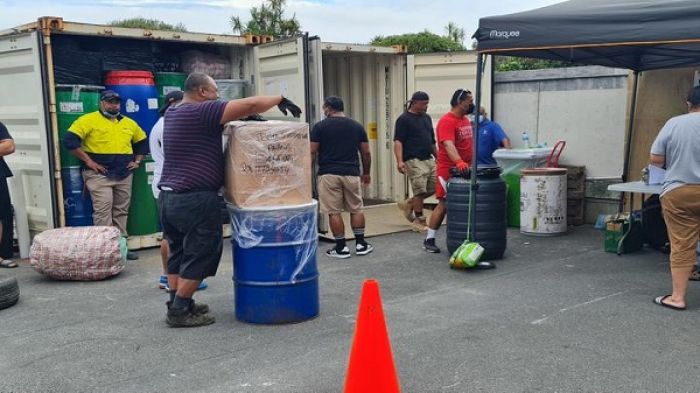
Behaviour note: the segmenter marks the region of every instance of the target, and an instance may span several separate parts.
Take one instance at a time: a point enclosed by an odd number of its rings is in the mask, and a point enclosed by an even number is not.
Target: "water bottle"
[[[529,136],[528,135],[526,131],[523,131],[522,134],[522,139],[524,147],[525,148],[530,148]]]

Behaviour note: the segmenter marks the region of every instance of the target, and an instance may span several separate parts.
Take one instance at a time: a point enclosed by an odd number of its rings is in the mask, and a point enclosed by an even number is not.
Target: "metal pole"
[[[622,182],[626,182],[628,177],[627,174],[629,170],[629,166],[631,157],[631,148],[633,133],[634,121],[638,91],[639,72],[634,70],[634,76],[632,98],[631,102],[629,126],[627,131],[625,149],[622,178]],[[624,207],[624,193],[623,193],[620,200],[619,211],[622,211]]]
[[[477,69],[475,93],[476,97],[474,114],[473,135],[472,161],[471,165],[470,186],[469,208],[470,214],[470,218],[468,238],[471,241],[475,241],[476,227],[476,211],[475,207],[476,203],[477,177],[476,175],[477,171],[478,139],[479,111],[481,100],[481,92],[483,55],[480,52],[477,56]]]

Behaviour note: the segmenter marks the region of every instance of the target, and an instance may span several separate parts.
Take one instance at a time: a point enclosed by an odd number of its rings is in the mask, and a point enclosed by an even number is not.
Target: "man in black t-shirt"
[[[321,213],[329,215],[329,224],[337,245],[326,251],[326,256],[334,258],[349,258],[352,254],[346,245],[345,228],[341,212],[346,211],[350,213],[352,227],[356,241],[355,251],[357,255],[366,255],[373,251],[373,247],[364,240],[365,219],[363,213],[362,184],[369,184],[371,160],[367,134],[361,124],[345,116],[343,102],[340,98],[332,96],[324,100],[323,111],[327,118],[315,125],[310,133],[312,161],[317,158],[319,167],[317,183]],[[360,167],[359,152],[362,160],[362,172]]]
[[[396,121],[395,125],[394,146],[394,151],[399,172],[407,175],[411,183],[413,196],[398,204],[406,219],[412,222],[413,230],[423,232],[427,230],[426,220],[423,214],[423,207],[424,199],[435,193],[436,170],[434,158],[437,156],[435,135],[432,120],[426,112],[428,107],[429,97],[427,93],[418,90],[412,96],[407,109]]]
[[[6,126],[0,121],[0,267],[7,268],[16,268],[18,265],[10,259],[13,255],[13,249],[12,245],[13,235],[13,217],[9,191],[6,178],[13,176],[3,157],[15,152],[15,144]]]

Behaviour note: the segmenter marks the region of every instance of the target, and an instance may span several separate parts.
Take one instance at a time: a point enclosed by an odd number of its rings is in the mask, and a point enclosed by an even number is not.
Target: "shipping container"
[[[325,96],[337,95],[345,101],[347,115],[362,123],[368,131],[373,158],[372,182],[365,192],[366,199],[389,203],[405,198],[409,194],[406,178],[397,171],[393,151],[393,128],[395,119],[405,110],[406,99],[415,90],[425,90],[431,95],[430,113],[435,123],[450,106],[445,106],[454,90],[461,87],[474,89],[476,55],[471,52],[406,56],[405,48],[322,42],[320,38],[306,35],[270,42],[270,37],[221,35],[148,30],[69,22],[57,17],[44,17],[35,22],[0,32],[0,82],[7,93],[0,96],[0,118],[10,129],[17,145],[16,153],[5,158],[17,177],[10,184],[19,224],[26,215],[30,234],[65,225],[66,213],[61,174],[59,126],[57,116],[56,85],[103,85],[104,73],[114,70],[149,70],[153,72],[182,72],[185,54],[192,51],[225,61],[224,79],[243,80],[247,85],[247,95],[283,94],[301,107],[304,114],[300,120],[313,124],[322,119],[321,105]],[[130,236],[130,248],[154,246],[157,238],[153,236]],[[283,119],[281,113],[274,108],[262,115],[270,119]]]

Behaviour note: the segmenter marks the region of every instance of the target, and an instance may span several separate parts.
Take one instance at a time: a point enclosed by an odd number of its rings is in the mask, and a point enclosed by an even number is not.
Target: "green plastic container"
[[[59,85],[56,86],[56,104],[59,135],[59,141],[55,141],[60,144],[60,153],[61,167],[63,168],[83,165],[81,161],[70,153],[63,145],[63,138],[68,129],[76,119],[85,114],[99,110],[100,92],[105,88],[101,86],[73,85]]]
[[[151,186],[153,179],[153,161],[150,155],[144,157],[144,159],[139,167],[133,174],[131,199],[127,224],[127,228],[128,234],[133,236],[148,235],[159,232],[159,222],[156,201],[154,198]]]
[[[507,186],[507,212],[506,216],[507,220],[507,226],[520,228],[520,173],[511,173],[502,176]]]
[[[171,72],[160,72],[155,74],[155,82],[158,93],[158,99],[159,107],[163,107],[165,96],[170,92],[176,90],[184,91],[184,84],[187,77],[187,73]]]

